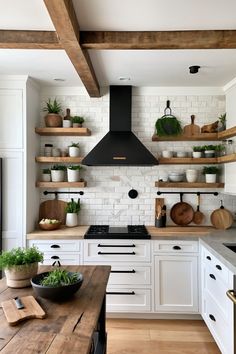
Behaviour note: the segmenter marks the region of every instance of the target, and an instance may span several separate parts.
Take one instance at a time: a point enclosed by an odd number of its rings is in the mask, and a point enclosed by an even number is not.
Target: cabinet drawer
[[[60,252],[79,251],[80,249],[80,243],[79,241],[71,240],[31,240],[29,241],[29,245],[30,247],[34,246],[37,247],[40,251],[44,252],[48,252],[52,251]]]
[[[84,260],[90,262],[133,262],[150,262],[150,241],[144,242],[135,240],[115,240],[111,240],[89,241],[86,240],[84,246]]]
[[[211,333],[220,349],[223,354],[234,354],[233,345],[233,322],[229,321],[226,322],[218,310],[218,306],[210,296],[206,295],[203,299],[203,316],[206,323],[209,328]]]
[[[165,241],[160,240],[162,241],[152,241],[154,242],[154,246],[153,248],[156,253],[162,252],[175,253],[193,253],[198,252],[198,243],[197,241],[193,241],[173,240],[169,240]]]
[[[81,262],[80,255],[77,253],[69,253],[71,252],[65,253],[49,253],[49,252],[44,254],[44,260],[43,265],[53,265],[55,262],[55,265],[58,265],[58,261],[61,265],[79,265]]]
[[[143,312],[147,312],[151,310],[151,293],[150,289],[134,289],[130,287],[128,288],[114,288],[108,286],[107,290],[106,301],[106,307],[108,312],[133,312],[138,313]]]
[[[223,263],[222,263],[211,253],[206,249],[204,248],[202,248],[202,263],[212,268],[212,270],[217,276],[219,278],[224,282],[227,284],[228,284],[229,280],[229,270],[225,267]]]

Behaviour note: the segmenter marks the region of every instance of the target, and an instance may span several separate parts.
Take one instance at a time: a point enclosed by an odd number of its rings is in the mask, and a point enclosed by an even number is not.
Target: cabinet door
[[[159,312],[190,313],[194,313],[198,312],[198,260],[197,256],[183,256],[162,255],[158,256],[155,256],[155,310]]]
[[[22,90],[0,89],[0,118],[1,116],[0,123],[0,148],[6,149],[13,148],[23,148],[23,94]]]

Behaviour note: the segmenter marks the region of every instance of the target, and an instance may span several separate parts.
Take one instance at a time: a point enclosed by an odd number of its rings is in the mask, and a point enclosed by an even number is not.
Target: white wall
[[[80,224],[107,224],[114,225],[135,224],[154,224],[154,208],[157,189],[153,185],[158,178],[166,174],[171,170],[179,170],[183,171],[191,166],[185,166],[163,165],[152,167],[85,167],[82,175],[88,183],[88,187],[84,189],[85,194],[81,197],[82,209],[80,213]],[[197,143],[193,142],[167,142],[158,143],[151,140],[153,134],[156,119],[162,116],[166,104],[166,100],[170,98],[172,113],[185,124],[189,124],[191,113],[196,115],[196,124],[201,125],[215,121],[219,115],[225,112],[225,95],[219,88],[133,88],[132,121],[133,131],[150,151],[155,155],[165,149],[192,151],[191,147]],[[66,148],[72,141],[80,143],[82,156],[89,152],[104,135],[108,131],[109,117],[109,99],[108,88],[104,88],[104,95],[100,98],[90,98],[83,89],[75,88],[47,88],[42,93],[41,102],[42,108],[47,99],[57,97],[64,107],[71,109],[71,115],[83,115],[86,119],[85,126],[91,129],[92,133],[91,137],[41,137],[41,150],[45,143],[51,143],[60,148]],[[206,224],[210,224],[209,217],[211,212],[220,205],[219,200],[223,198],[227,207],[231,209],[236,209],[236,199],[229,196],[216,197],[212,196],[202,196],[202,211],[207,214]],[[173,204],[179,200],[177,195],[171,196],[166,196],[166,202],[168,211]],[[131,188],[137,189],[139,195],[137,199],[129,199],[128,192]],[[185,196],[185,200],[196,206],[196,199],[192,196]],[[59,198],[66,200],[71,197],[77,198],[77,196],[70,193]],[[209,144],[209,142],[200,142],[199,145]],[[41,201],[45,199],[45,195],[41,194]],[[43,115],[40,125],[44,126]],[[201,166],[192,166],[201,170]],[[169,225],[172,222],[168,220]]]

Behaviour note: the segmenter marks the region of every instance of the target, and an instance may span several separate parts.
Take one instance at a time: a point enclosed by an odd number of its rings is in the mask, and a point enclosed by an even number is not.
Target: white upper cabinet
[[[20,89],[0,89],[0,149],[22,149],[23,147],[23,95],[23,91]]]

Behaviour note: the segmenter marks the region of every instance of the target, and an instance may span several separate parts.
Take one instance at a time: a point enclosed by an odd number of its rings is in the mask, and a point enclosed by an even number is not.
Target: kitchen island
[[[41,298],[37,298],[39,303],[46,313],[46,319],[31,319],[21,323],[13,327],[9,326],[1,308],[1,316],[0,331],[1,335],[0,346],[1,353],[46,353],[50,354],[59,353],[77,353],[84,354],[93,353],[106,354],[105,309],[105,293],[110,271],[110,266],[66,266],[66,269],[82,273],[84,277],[83,284],[77,293],[67,301],[63,302],[54,302]],[[6,287],[5,279],[0,280],[0,302],[8,300],[18,296],[18,298],[29,295],[33,295],[33,288],[14,289]],[[44,266],[40,266],[40,272],[49,271],[52,267]]]

